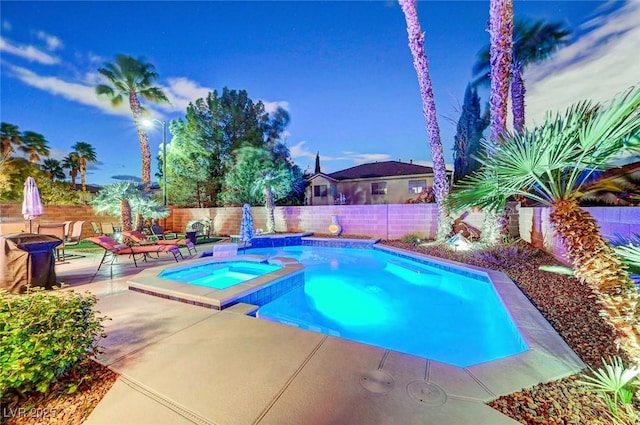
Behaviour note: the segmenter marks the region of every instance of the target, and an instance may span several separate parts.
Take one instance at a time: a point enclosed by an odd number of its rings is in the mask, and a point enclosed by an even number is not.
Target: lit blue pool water
[[[169,270],[161,272],[159,277],[166,279],[173,280],[216,289],[224,289],[282,268],[283,266],[243,261],[236,262],[212,263],[204,264],[199,266]]]
[[[305,265],[305,285],[261,307],[257,312],[258,317],[322,333],[457,365],[463,367],[497,359],[526,351],[527,347],[490,283],[447,271],[375,250],[339,248],[295,247],[252,249],[251,254],[293,257]]]

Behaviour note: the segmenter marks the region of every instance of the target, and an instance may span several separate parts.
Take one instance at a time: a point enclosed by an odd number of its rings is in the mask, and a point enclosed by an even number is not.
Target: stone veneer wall
[[[550,208],[536,207],[520,207],[519,212],[519,227],[520,237],[524,240],[539,248],[546,250],[560,260],[566,263],[568,262],[563,256],[565,249],[562,243],[558,238],[553,236],[553,231],[549,218]],[[601,229],[601,234],[608,239],[613,239],[617,233],[625,237],[629,237],[635,233],[640,235],[640,207],[587,207],[586,209],[597,221]]]

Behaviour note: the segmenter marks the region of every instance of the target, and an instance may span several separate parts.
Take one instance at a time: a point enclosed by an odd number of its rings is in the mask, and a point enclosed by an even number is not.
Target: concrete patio
[[[497,425],[518,423],[486,406],[484,402],[520,389],[573,374],[584,365],[517,288],[499,273],[493,278],[499,280],[498,291],[530,348],[527,352],[488,363],[462,368],[257,319],[245,314],[250,307],[242,304],[220,311],[190,305],[127,290],[127,279],[145,267],[176,264],[171,256],[165,256],[137,268],[124,257],[113,268],[113,277],[108,267],[95,274],[99,257],[88,255],[56,266],[58,278],[78,291],[88,290],[100,298],[96,309],[112,319],[104,323],[108,337],[102,343],[106,352],[97,359],[121,375],[116,383],[90,416],[87,424],[192,424],[242,425],[413,424],[484,424]],[[211,245],[198,245],[198,252],[211,249]]]

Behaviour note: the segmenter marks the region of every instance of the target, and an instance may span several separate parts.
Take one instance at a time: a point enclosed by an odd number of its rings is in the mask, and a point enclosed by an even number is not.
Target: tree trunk
[[[418,79],[423,106],[423,110],[428,134],[434,173],[434,192],[438,209],[438,223],[436,240],[444,241],[451,231],[453,222],[449,209],[445,201],[449,191],[443,149],[441,141],[431,80],[429,73],[428,61],[424,47],[424,35],[421,30],[417,14],[415,0],[398,0],[401,6],[406,19],[409,45],[414,61],[414,66]]]
[[[490,41],[491,87],[490,97],[491,123],[491,139],[495,142],[500,142],[506,129],[507,106],[511,69],[511,64],[513,49],[513,5],[512,0],[490,0],[490,19],[489,23]]]
[[[132,231],[132,215],[131,208],[129,202],[125,199],[121,199],[121,209],[122,231]]]
[[[566,257],[573,262],[575,276],[590,286],[598,296],[598,301],[602,304],[607,315],[617,331],[616,341],[624,348],[635,363],[640,364],[640,319],[638,308],[638,290],[610,244],[601,237],[599,226],[593,217],[579,206],[576,200],[558,200],[552,204],[553,209],[550,215],[550,220],[556,234],[562,241],[567,250]]]
[[[129,101],[137,131],[142,160],[142,168],[141,172],[142,176],[142,183],[143,191],[147,193],[150,189],[151,171],[151,157],[148,139],[148,137],[141,124],[140,120],[142,111],[140,103],[136,93],[133,91],[129,93]]]
[[[525,123],[525,94],[526,90],[522,76],[522,68],[520,62],[514,62],[513,67],[511,90],[513,121],[514,130],[518,133],[522,133],[524,131]]]
[[[82,191],[85,192],[86,192],[86,168],[83,166],[81,166],[80,169],[81,183]]]
[[[267,186],[265,196],[266,200],[265,204],[265,208],[267,209],[266,233],[275,233],[275,221],[274,214],[275,206],[272,192],[271,187]]]

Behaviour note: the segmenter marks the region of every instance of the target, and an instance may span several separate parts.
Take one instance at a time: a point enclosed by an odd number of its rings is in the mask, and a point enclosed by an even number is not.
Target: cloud
[[[92,85],[85,85],[77,83],[68,82],[56,77],[39,75],[32,71],[22,67],[9,64],[7,65],[16,78],[28,85],[79,103],[95,107],[108,114],[128,116],[132,113],[125,102],[116,108],[111,106],[109,101],[98,98]]]
[[[141,177],[130,175],[115,175],[110,177],[112,178],[110,179],[126,181],[131,181],[137,183],[141,183],[142,181]]]
[[[300,158],[315,159],[316,153],[309,151],[304,145],[308,142],[304,141],[301,141],[296,144],[290,147],[290,154],[292,158]]]
[[[541,123],[546,111],[564,111],[571,105],[581,100],[588,99],[598,102],[610,100],[617,94],[632,86],[640,84],[640,1],[629,1],[615,11],[603,14],[584,24],[582,28],[588,31],[572,44],[560,50],[547,62],[529,67],[525,73],[527,93],[527,122],[529,126],[535,123]]]
[[[0,50],[5,52],[28,60],[32,62],[37,62],[46,65],[51,65],[59,63],[61,59],[50,55],[30,45],[18,45],[13,43],[2,37],[0,37]]]
[[[207,94],[213,91],[213,89],[201,86],[197,83],[187,78],[177,77],[177,78],[168,78],[169,85],[161,88],[167,96],[171,103],[170,105],[164,104],[157,106],[160,108],[169,111],[184,112],[191,101],[193,102],[200,98],[206,98]]]
[[[46,45],[48,50],[55,51],[63,48],[63,44],[61,40],[57,37],[49,34],[43,31],[38,31],[36,34],[37,38],[44,41]]]
[[[361,153],[350,151],[344,151],[338,156],[320,155],[320,161],[349,161],[357,164],[380,161],[387,161],[391,159],[390,154],[376,153]],[[307,141],[302,141],[290,147],[290,153],[292,158],[305,158],[311,160],[315,160],[317,153],[306,148]]]
[[[383,161],[387,161],[391,160],[391,156],[389,154],[373,153],[359,153],[348,151],[343,151],[344,157],[335,159],[349,159],[358,164],[373,162]]]
[[[10,31],[12,30],[12,26],[10,22],[5,20],[6,21],[2,21],[2,29],[5,31]]]
[[[265,111],[270,114],[275,112],[278,108],[281,108],[287,111],[289,111],[289,103],[286,101],[270,101],[262,100],[263,103],[265,108]]]

